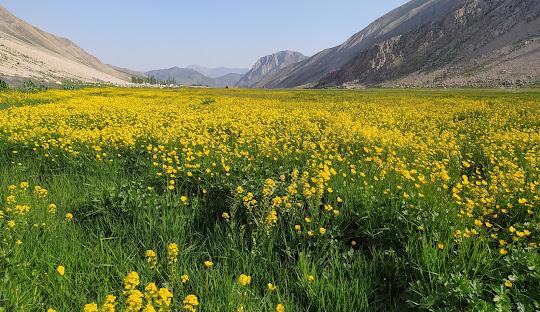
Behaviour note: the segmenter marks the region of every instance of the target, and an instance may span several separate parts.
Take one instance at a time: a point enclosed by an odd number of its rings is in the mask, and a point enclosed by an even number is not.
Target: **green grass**
[[[0,257],[0,311],[82,311],[87,303],[96,302],[100,307],[107,295],[114,294],[119,302],[124,302],[124,279],[129,272],[137,271],[141,280],[141,291],[150,281],[174,291],[173,311],[184,311],[181,300],[189,294],[195,294],[199,299],[198,311],[236,311],[242,304],[245,311],[275,311],[278,303],[284,304],[286,311],[508,311],[522,307],[539,309],[540,256],[537,251],[517,252],[506,258],[498,255],[498,248],[483,240],[466,240],[462,243],[453,240],[454,226],[465,224],[455,215],[445,189],[435,185],[426,187],[424,199],[416,198],[414,210],[403,198],[403,194],[415,189],[396,173],[389,173],[385,180],[373,188],[336,176],[329,185],[340,192],[343,203],[337,203],[336,196],[326,194],[322,201],[340,210],[339,215],[329,216],[318,201],[305,200],[303,204],[315,221],[311,224],[304,222],[305,212],[294,208],[273,228],[253,225],[262,219],[242,210],[235,189],[242,182],[255,193],[269,176],[277,181],[283,171],[290,178],[290,169],[307,170],[306,160],[310,155],[277,163],[263,157],[252,171],[232,171],[236,184],[221,178],[200,182],[186,177],[179,178],[174,191],[163,193],[163,180],[158,179],[150,156],[143,150],[109,150],[109,154],[121,153],[123,157],[110,163],[96,161],[91,153],[75,159],[58,148],[49,151],[49,155],[58,155],[55,162],[32,150],[31,145],[16,145],[0,135],[0,202],[7,208],[8,186],[28,182],[31,188],[17,195],[18,203],[30,205],[31,210],[11,229],[2,218]],[[383,94],[431,100],[467,100],[538,101],[540,92],[533,89],[514,93],[492,90],[413,91],[367,90],[361,95],[377,97]],[[483,114],[470,111],[456,117],[459,122],[478,125],[477,131],[464,132],[460,138],[463,151],[487,167],[480,146],[472,144],[482,135]],[[278,101],[309,100],[313,93],[304,91],[290,93],[278,91],[268,95]],[[294,225],[319,229],[318,221],[327,226],[325,235],[301,235]],[[0,103],[1,109],[44,104],[37,99]],[[356,170],[371,177],[380,173],[377,166],[364,162]],[[175,265],[168,264],[167,254],[169,243],[177,243],[179,251]],[[207,98],[226,96],[244,98],[248,95],[220,90],[210,90]],[[150,248],[158,255],[157,269],[151,270],[144,254]],[[527,285],[529,290],[499,287],[508,278]],[[336,91],[319,91],[313,101],[325,102],[335,97]],[[38,198],[30,193],[36,184],[48,190],[46,198]],[[237,281],[240,274],[251,275],[252,283],[244,287]],[[453,181],[461,181],[462,168],[450,168]],[[416,153],[404,149],[401,156],[414,160]],[[48,211],[50,202],[58,206],[54,215]],[[222,212],[235,213],[234,218],[224,219]],[[58,274],[57,266],[65,266],[65,275]],[[352,101],[358,93],[343,93]],[[276,290],[268,291],[268,282],[278,286]],[[190,276],[185,285],[180,279],[183,274]],[[204,261],[212,261],[215,265],[206,269]],[[64,220],[67,213],[75,215],[71,221]],[[355,155],[352,160],[357,161],[363,157]],[[355,152],[363,147],[352,145]],[[47,104],[60,100],[49,98]],[[180,198],[187,194],[187,204]],[[537,176],[530,170],[531,180]],[[124,311],[120,303],[116,310]],[[21,239],[22,245],[12,244]],[[254,98],[266,96],[257,93]]]

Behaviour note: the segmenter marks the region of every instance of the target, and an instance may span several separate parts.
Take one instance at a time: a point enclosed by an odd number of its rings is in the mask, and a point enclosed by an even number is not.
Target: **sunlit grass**
[[[0,306],[7,311],[168,311],[335,311],[441,310],[539,309],[539,190],[540,95],[539,91],[460,90],[274,91],[252,90],[139,90],[110,88],[36,93],[0,93],[0,221],[2,244],[0,252]]]

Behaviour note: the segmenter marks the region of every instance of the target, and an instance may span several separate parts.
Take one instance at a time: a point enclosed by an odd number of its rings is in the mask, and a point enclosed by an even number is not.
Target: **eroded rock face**
[[[469,0],[456,7],[449,14],[421,26],[400,36],[396,36],[372,46],[351,59],[338,70],[331,73],[319,81],[318,87],[332,87],[353,81],[364,84],[381,84],[387,86],[453,86],[468,85],[489,86],[506,85],[515,81],[533,83],[539,79],[540,57],[540,49],[538,45],[540,36],[540,0]],[[505,68],[509,61],[515,67],[510,74]]]
[[[314,84],[326,75],[342,66],[348,61],[359,53],[368,49],[373,45],[403,34],[439,17],[447,15],[457,5],[466,0],[412,0],[379,18],[362,30],[352,36],[345,42],[338,46],[324,50],[305,60],[286,67],[272,73],[257,83],[256,87],[277,88],[291,88],[309,84]]]
[[[281,51],[274,54],[262,57],[257,61],[250,71],[243,76],[236,84],[237,86],[246,87],[253,87],[260,81],[267,76],[273,72],[283,68],[287,66],[301,61],[308,58],[302,54],[298,52],[290,51]]]

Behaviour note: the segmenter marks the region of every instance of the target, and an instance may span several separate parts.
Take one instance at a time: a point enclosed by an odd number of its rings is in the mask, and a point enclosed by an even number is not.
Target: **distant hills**
[[[62,81],[71,80],[86,82],[126,85],[130,77],[126,74],[118,71],[104,64],[100,60],[86,52],[70,40],[53,35],[39,29],[17,18],[0,5],[0,77],[4,78],[15,77],[38,79],[61,83]]]
[[[147,71],[144,74],[148,76],[152,76],[159,80],[166,81],[164,80],[173,79],[177,82],[187,86],[198,85],[203,85],[211,87],[218,87],[233,86],[243,75],[239,73],[228,73],[222,76],[214,78],[209,77],[191,68],[171,67],[173,68]],[[220,71],[226,72],[227,69],[223,68],[219,69],[209,69],[207,70],[214,73],[214,74]]]
[[[246,68],[229,68],[225,67],[211,68],[195,65],[191,65],[186,67],[186,68],[195,70],[196,71],[208,77],[213,78],[218,78],[232,73],[237,74],[244,75],[250,70]]]
[[[282,51],[262,57],[253,65],[252,69],[243,76],[236,84],[237,86],[244,87],[258,87],[261,80],[275,72],[289,65],[305,60],[307,57],[298,52],[288,51]]]

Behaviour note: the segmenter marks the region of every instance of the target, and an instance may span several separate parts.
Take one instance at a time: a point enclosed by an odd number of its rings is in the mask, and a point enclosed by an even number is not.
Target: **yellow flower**
[[[168,259],[169,265],[173,265],[172,264],[177,262],[177,256],[179,251],[178,247],[176,243],[170,243],[168,246]]]
[[[155,299],[155,303],[163,307],[164,306],[170,306],[171,300],[173,296],[173,295],[168,288],[160,288],[158,292],[157,293],[157,298]]]
[[[270,283],[268,283],[268,289],[271,291],[275,290],[277,286],[274,285]]]
[[[298,230],[302,229],[301,228],[301,226],[299,225],[295,225],[295,229]]]
[[[50,308],[46,311],[49,312],[55,312],[57,311],[51,308]]]
[[[127,306],[126,307],[126,311],[139,311],[142,307],[143,298],[143,294],[138,290],[132,290],[130,295],[127,297],[125,302]]]
[[[337,202],[341,203],[342,202],[344,201],[339,197],[337,197]]]
[[[244,274],[241,274],[239,278],[238,279],[239,283],[245,286],[246,285],[251,283],[251,276],[248,276]]]
[[[512,226],[510,226],[509,231],[512,233],[516,232],[516,229]]]
[[[92,302],[93,303],[87,304],[85,305],[84,312],[99,312],[99,311],[98,307],[96,303]]]
[[[148,303],[142,311],[143,312],[156,312],[155,308],[149,303]]]
[[[185,274],[181,276],[182,283],[187,283],[185,282],[189,281],[189,278],[187,274]]]
[[[505,285],[507,287],[511,288],[513,285],[510,280],[506,280]]]
[[[443,248],[444,250],[444,245],[442,244],[438,244],[438,248],[442,250]]]
[[[356,241],[352,240],[354,241],[351,241],[351,245],[355,246],[357,244]]]
[[[311,223],[311,219],[307,217],[306,216],[305,221],[309,223],[310,221]]]
[[[67,222],[71,221],[71,220],[73,217],[74,216],[70,213],[67,213],[65,217],[65,219]]]
[[[15,221],[13,220],[11,220],[7,222],[8,226],[13,227],[15,226]]]
[[[223,212],[221,216],[225,219],[229,219],[230,217],[230,216],[227,212]]]
[[[117,303],[115,302],[116,298],[114,295],[107,295],[104,303],[101,309],[101,312],[115,312],[115,307]]]
[[[139,285],[139,276],[137,272],[133,271],[132,271],[125,277],[124,281],[126,290],[130,290],[135,289],[136,286]]]
[[[207,268],[210,268],[214,263],[210,261],[205,261],[204,263]]]
[[[422,226],[418,226],[418,229],[422,231],[426,229]]]
[[[310,281],[313,281],[314,279],[315,278],[311,275],[310,275],[306,278]]]
[[[198,299],[195,295],[191,294],[187,296],[186,297],[183,302],[184,305],[189,305],[194,306],[199,305]]]
[[[21,245],[22,243],[22,241],[21,240],[17,240],[16,243],[17,245]]]
[[[276,311],[279,312],[284,312],[285,309],[283,305],[282,304],[278,304],[276,308]]]
[[[64,275],[65,271],[65,268],[63,266],[59,266],[57,267],[57,271],[60,275]]]
[[[326,229],[321,227],[320,229],[320,233],[323,234],[327,233],[326,232]]]
[[[313,232],[312,231],[308,231],[307,233],[309,236],[313,236]]]
[[[528,230],[524,230],[523,232],[526,236],[530,236],[531,234],[532,233]]]
[[[149,282],[145,288],[145,291],[151,294],[152,294],[156,293],[157,289],[157,287],[155,283],[153,282],[150,283]]]

